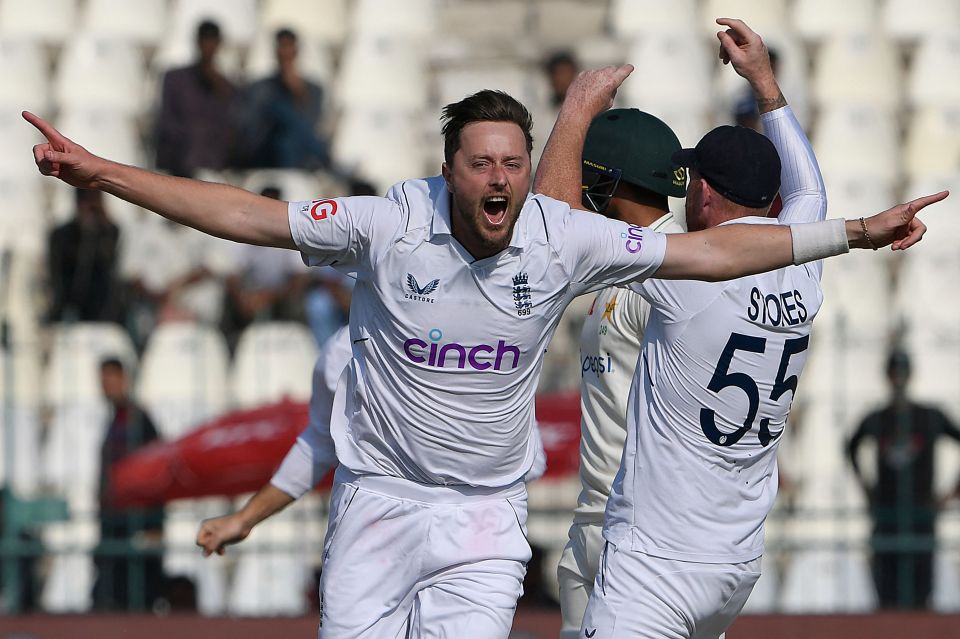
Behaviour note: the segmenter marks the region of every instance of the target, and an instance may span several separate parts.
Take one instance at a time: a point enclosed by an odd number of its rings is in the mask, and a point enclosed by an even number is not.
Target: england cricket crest
[[[529,316],[532,310],[531,293],[528,276],[525,272],[521,272],[513,277],[513,300],[519,317]]]

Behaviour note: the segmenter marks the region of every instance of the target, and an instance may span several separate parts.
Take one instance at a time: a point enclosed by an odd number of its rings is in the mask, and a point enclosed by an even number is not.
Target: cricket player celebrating
[[[330,430],[333,402],[338,382],[352,355],[349,329],[345,326],[338,330],[325,342],[318,355],[313,372],[308,424],[288,452],[271,480],[252,496],[239,511],[205,520],[201,523],[196,542],[203,550],[204,557],[213,554],[224,555],[226,546],[244,541],[256,526],[309,492],[337,465],[336,453]],[[546,458],[538,428],[532,428],[530,435],[534,439],[536,455],[533,466],[524,478],[526,482],[534,481],[544,474],[546,467]],[[392,191],[387,197],[396,197]]]
[[[619,467],[626,435],[627,400],[651,306],[638,292],[613,286],[598,293],[585,320],[581,340],[581,490],[567,544],[558,567],[564,639],[577,638],[604,544],[601,529],[610,488]],[[586,209],[664,232],[684,232],[669,211],[667,196],[682,197],[685,192],[685,169],[672,164],[672,157],[681,147],[671,128],[653,116],[634,109],[614,109],[597,116],[590,125],[583,147],[582,183],[583,205]],[[781,212],[780,222],[811,222],[825,219],[826,193],[808,143],[791,110],[779,101],[780,92],[764,50],[757,50],[757,63],[736,67],[754,86],[760,112],[772,114],[764,117],[765,127],[780,157],[786,158],[783,167],[783,193],[789,197],[791,205]],[[548,171],[553,153],[576,151],[553,147],[541,167]]]
[[[606,509],[600,565],[581,628],[583,636],[601,639],[626,636],[716,638],[730,625],[746,601],[760,573],[764,520],[777,493],[776,450],[807,354],[811,325],[823,299],[819,284],[823,262],[813,261],[722,283],[647,281],[631,286],[652,306],[627,407],[627,442]],[[721,58],[753,85],[769,140],[743,127],[720,127],[705,135],[696,148],[675,153],[675,163],[692,170],[686,203],[687,225],[693,231],[719,225],[767,227],[778,223],[765,216],[779,189],[784,203],[781,220],[798,223],[825,219],[825,189],[811,148],[776,83],[762,39],[739,20],[720,19]],[[578,183],[569,180],[561,186],[555,176],[574,174],[583,137],[594,111],[583,106],[589,102],[590,79],[581,77],[570,91],[538,171],[537,189],[570,202],[579,201]]]
[[[573,639],[579,635],[582,618],[593,584],[603,544],[601,531],[609,490],[619,466],[626,435],[626,413],[627,399],[651,306],[637,293],[625,288],[610,287],[599,292],[593,300],[583,326],[580,345],[582,379],[581,386],[580,494],[568,540],[558,567],[562,622],[561,639]],[[684,232],[669,211],[668,198],[685,196],[686,172],[672,167],[671,156],[682,148],[676,135],[662,120],[636,109],[611,109],[592,120],[583,148],[583,207],[611,218],[666,233]]]
[[[688,234],[666,235],[578,210],[543,195],[530,195],[531,118],[525,107],[504,93],[484,90],[444,109],[445,160],[441,177],[401,183],[402,198],[351,197],[284,203],[227,186],[160,175],[95,156],[31,113],[24,116],[48,138],[33,149],[39,170],[79,188],[97,188],[204,232],[236,241],[299,250],[309,265],[334,265],[358,276],[350,316],[352,357],[334,395],[331,429],[338,459],[322,579],[321,637],[465,636],[491,638],[508,637],[530,550],[525,537],[526,491],[523,479],[536,458],[533,400],[544,351],[565,307],[578,295],[613,285],[657,277],[712,280],[732,279],[880,244],[905,249],[920,240],[925,229],[914,213],[948,194],[929,196],[858,222],[835,221],[793,226],[735,224]],[[633,68],[626,66],[602,73],[609,86],[603,105]]]

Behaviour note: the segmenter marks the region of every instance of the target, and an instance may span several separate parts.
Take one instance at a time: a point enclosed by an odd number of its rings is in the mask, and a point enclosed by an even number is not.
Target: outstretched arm
[[[239,242],[290,249],[297,248],[291,236],[287,214],[287,203],[267,198],[230,186],[162,175],[98,157],[64,136],[44,119],[25,111],[22,116],[46,137],[47,142],[35,146],[33,150],[36,164],[42,174],[52,176],[78,188],[98,189],[157,213],[171,220],[219,237]]]
[[[692,233],[668,235],[666,253],[662,265],[653,277],[665,279],[691,279],[711,281],[728,280],[846,252],[836,246],[836,236],[824,242],[816,231],[820,229],[835,231],[845,238],[849,248],[878,248],[890,245],[893,250],[904,250],[921,240],[927,227],[915,216],[922,208],[946,198],[950,192],[944,191],[899,205],[863,220],[830,221],[790,226],[731,224]]]

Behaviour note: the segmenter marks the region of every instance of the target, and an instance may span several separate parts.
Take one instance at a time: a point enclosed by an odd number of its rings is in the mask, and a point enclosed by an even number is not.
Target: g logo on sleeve
[[[338,209],[338,206],[335,200],[325,199],[323,200],[317,200],[313,201],[310,210],[310,214],[313,219],[317,221],[321,221],[326,219],[328,215],[332,216],[336,214]]]

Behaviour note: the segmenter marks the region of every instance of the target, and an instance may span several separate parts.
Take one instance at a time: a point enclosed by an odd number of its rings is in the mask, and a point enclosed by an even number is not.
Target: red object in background
[[[176,499],[216,495],[236,495],[257,490],[268,481],[301,431],[308,422],[308,404],[286,400],[279,403],[250,410],[232,412],[194,430],[175,441],[154,443],[117,462],[111,470],[112,502],[118,506],[151,505]]]
[[[580,393],[576,392],[538,395],[536,399],[536,414],[547,459],[547,467],[544,478],[549,479],[564,478],[579,471],[580,425],[581,414],[580,405]]]
[[[232,412],[194,430],[178,440],[151,444],[115,464],[111,470],[112,502],[119,507],[154,505],[177,499],[218,495],[232,496],[255,491],[268,482],[301,431],[308,422],[308,404],[298,402],[284,401],[256,409]],[[579,456],[580,409],[578,392],[537,396],[536,411],[548,462],[545,478],[559,478],[578,471]],[[329,475],[324,483],[329,485]]]

